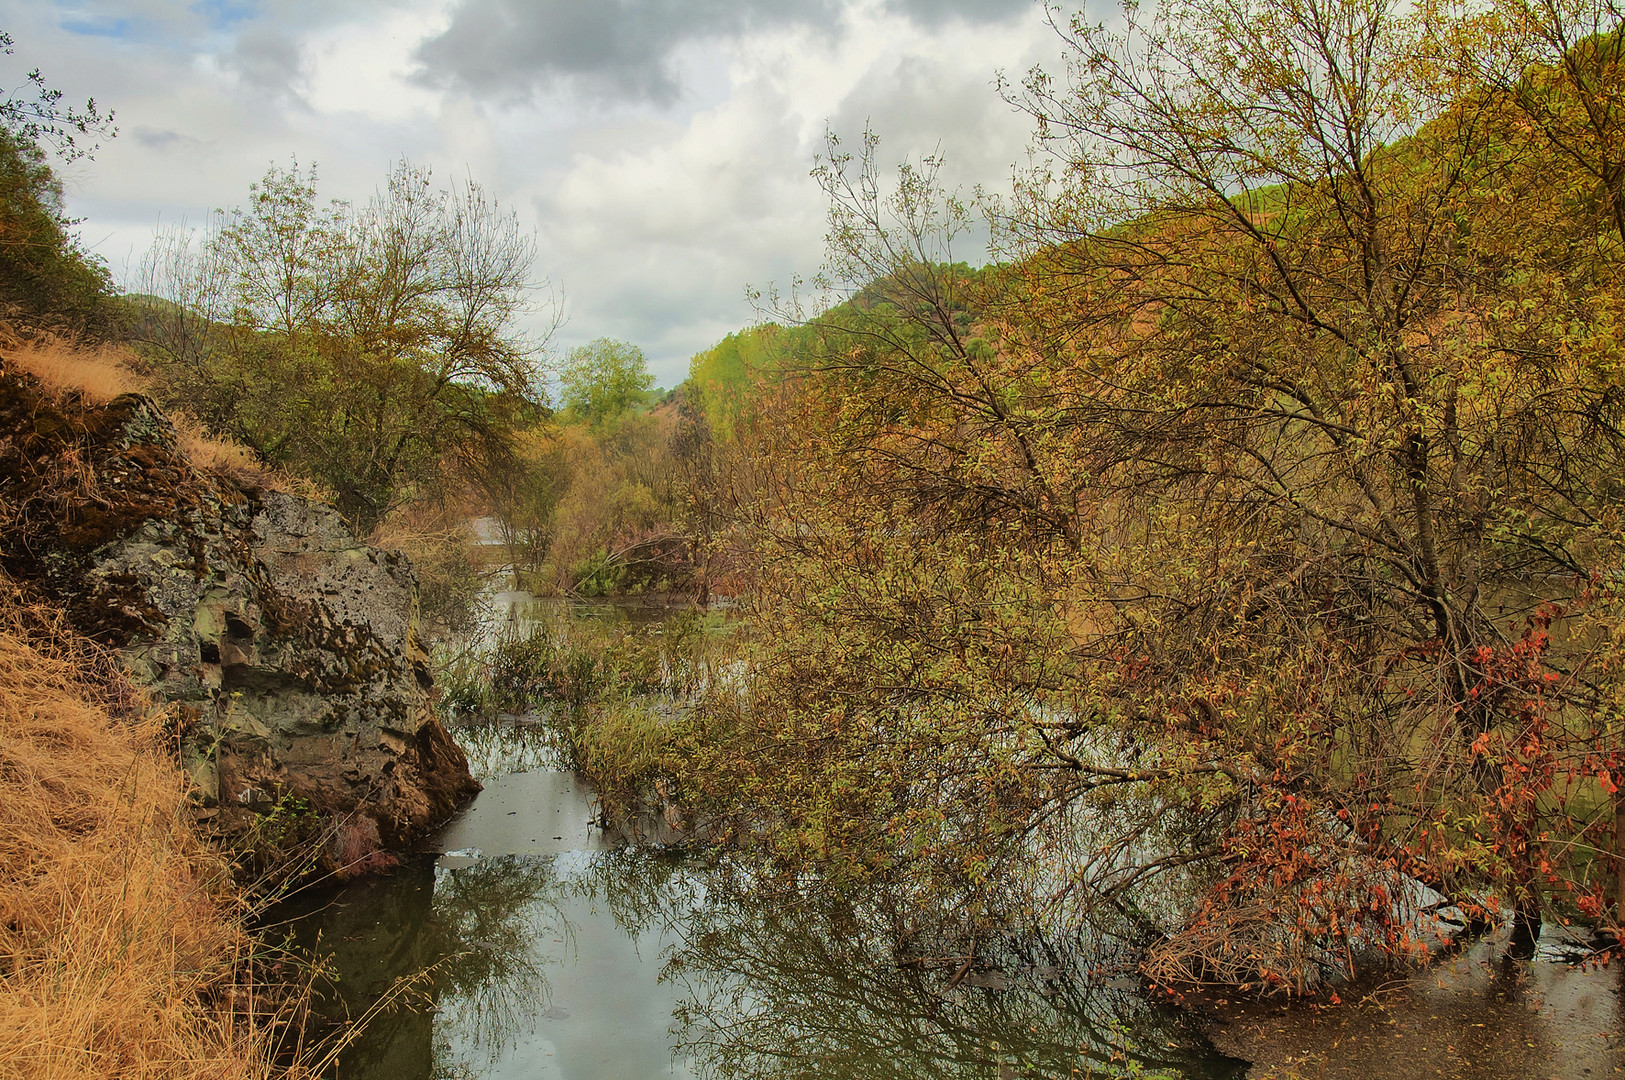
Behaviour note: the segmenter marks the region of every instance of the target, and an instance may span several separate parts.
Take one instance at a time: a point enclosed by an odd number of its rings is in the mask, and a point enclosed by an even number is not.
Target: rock
[[[335,826],[334,860],[341,865],[367,861],[375,848],[403,847],[478,791],[464,756],[431,712],[432,674],[418,628],[416,582],[405,556],[359,543],[332,509],[296,496],[193,467],[179,451],[174,428],[151,400],[133,394],[96,406],[74,397],[60,400],[27,375],[7,370],[0,357],[0,569],[36,595],[60,607],[76,630],[120,653],[136,680],[174,708],[184,761],[202,807],[217,810],[215,826],[244,829],[256,813],[296,798]]]

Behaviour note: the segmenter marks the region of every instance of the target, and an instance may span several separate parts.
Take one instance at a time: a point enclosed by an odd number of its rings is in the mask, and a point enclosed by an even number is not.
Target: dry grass
[[[46,386],[61,393],[77,391],[93,403],[103,404],[123,394],[147,392],[149,384],[131,369],[129,351],[110,345],[87,346],[50,334],[21,339],[9,330],[0,329],[0,349],[4,349],[7,359],[38,378]]]
[[[311,483],[291,477],[278,469],[270,468],[261,463],[251,450],[234,440],[209,434],[201,423],[186,413],[172,412],[167,415],[176,428],[178,449],[193,467],[202,472],[229,477],[244,486],[299,494],[305,497],[320,500],[322,496]]]
[[[49,334],[23,337],[0,325],[0,350],[7,363],[33,375],[60,397],[76,393],[92,404],[104,404],[125,393],[152,393],[153,385],[136,371],[137,360],[129,350],[115,345],[89,345]],[[197,471],[228,477],[244,486],[297,494],[318,501],[327,501],[325,494],[307,481],[290,476],[259,461],[250,449],[230,439],[208,433],[200,422],[184,413],[171,412],[169,416],[176,429],[179,451]]]
[[[0,1078],[21,1080],[261,1078],[278,1075],[269,1062],[279,1010],[243,980],[250,942],[233,918],[234,893],[225,868],[192,832],[186,813],[186,779],[164,750],[157,718],[140,706],[110,665],[74,641],[49,613],[21,606],[10,584],[0,581]],[[115,719],[108,710],[122,705],[133,712],[128,720]]]

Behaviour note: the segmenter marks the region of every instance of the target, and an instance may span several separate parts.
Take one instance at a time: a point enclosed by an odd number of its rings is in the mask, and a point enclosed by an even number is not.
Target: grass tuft
[[[127,393],[147,394],[153,388],[138,372],[138,359],[127,349],[112,344],[91,345],[48,334],[22,337],[0,324],[0,351],[7,363],[34,376],[60,399],[75,395],[92,404],[105,404]],[[227,477],[241,486],[295,494],[317,501],[331,501],[316,485],[264,464],[249,448],[229,438],[209,432],[200,421],[183,413],[168,413],[177,433],[177,449],[197,471]]]
[[[272,1066],[276,1039],[288,1030],[288,994],[264,989],[251,978],[256,948],[241,926],[228,868],[194,834],[187,814],[187,780],[163,747],[162,720],[88,643],[76,642],[51,612],[21,603],[15,588],[0,579],[0,1078],[38,1080],[253,1079],[290,1074]]]
[[[91,403],[104,404],[124,394],[147,392],[148,384],[129,367],[130,355],[127,350],[111,345],[86,345],[53,335],[22,338],[0,327],[0,349],[4,349],[8,360],[37,378],[48,388],[60,394],[77,392]]]

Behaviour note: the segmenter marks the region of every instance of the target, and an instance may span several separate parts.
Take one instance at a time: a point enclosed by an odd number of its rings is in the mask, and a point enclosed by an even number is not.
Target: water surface
[[[1075,941],[1017,940],[979,949],[980,964],[967,965],[928,931],[934,913],[887,895],[838,897],[815,881],[762,880],[748,863],[604,835],[588,787],[561,768],[537,718],[506,718],[453,731],[486,790],[390,875],[295,899],[285,909],[302,947],[328,958],[332,979],[319,1008],[332,1019],[368,1019],[331,1074],[338,1080],[704,1077],[787,1080],[1136,1076],[1220,1080],[1250,1076],[1362,1080],[1559,1078],[1575,1080],[1625,1074],[1620,980],[1615,970],[1570,967],[1548,946],[1532,964],[1505,961],[1497,940],[1484,941],[1446,965],[1360,988],[1343,1008],[1263,1005],[1217,994],[1179,1007],[1149,1000],[1121,961]],[[531,611],[517,594],[492,605],[511,625],[523,625]],[[590,617],[626,618],[607,605]]]
[[[1132,980],[1088,980],[1079,959],[1041,946],[1001,953],[1000,965],[959,973],[959,959],[930,956],[898,936],[884,905],[838,900],[815,883],[755,882],[748,866],[687,855],[674,849],[617,845],[594,825],[590,792],[575,777],[551,768],[534,732],[511,723],[464,735],[478,747],[507,746],[522,769],[486,775],[484,793],[395,873],[296,901],[295,924],[304,947],[330,955],[335,979],[323,1008],[332,1016],[362,1016],[390,994],[393,1004],[372,1016],[333,1074],[345,1080],[553,1077],[587,1080],[642,1077],[908,1078],[1109,1075],[1140,1067],[1146,1074],[1200,1078],[1239,1077],[1245,1064],[1216,1050],[1193,1015],[1146,1004]]]

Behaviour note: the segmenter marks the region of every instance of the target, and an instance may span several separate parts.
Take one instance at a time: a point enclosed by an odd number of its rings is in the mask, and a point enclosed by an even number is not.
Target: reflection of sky
[[[682,995],[680,988],[658,982],[666,942],[653,932],[635,938],[619,927],[599,895],[555,897],[533,923],[542,929],[530,945],[532,959],[545,973],[552,992],[548,1000],[536,1003],[536,1016],[518,1019],[492,1063],[489,1048],[460,1030],[459,1017],[468,1003],[443,998],[436,1024],[436,1052],[452,1059],[437,1061],[437,1075],[447,1075],[454,1062],[475,1075],[492,1079],[544,1077],[560,1080],[613,1080],[660,1076],[695,1077],[687,1062],[673,1062],[670,1048],[673,1011]],[[581,875],[590,864],[590,856],[579,852],[557,856],[554,871],[562,880]]]

